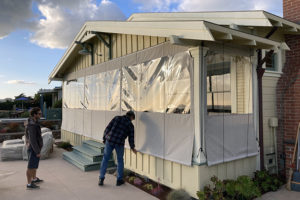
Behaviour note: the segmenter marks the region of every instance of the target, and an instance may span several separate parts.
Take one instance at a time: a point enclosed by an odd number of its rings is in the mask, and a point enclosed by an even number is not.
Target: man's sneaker
[[[31,190],[32,189],[37,189],[41,188],[33,183],[32,182],[29,186],[27,183],[27,187],[26,185],[27,189]]]
[[[37,177],[36,178],[35,180],[32,180],[32,183],[37,184],[43,182],[43,180],[42,180]]]
[[[99,179],[98,185],[101,186],[105,185],[104,184],[104,179]]]
[[[124,180],[123,180],[117,180],[116,186],[120,186],[126,183],[125,182]]]

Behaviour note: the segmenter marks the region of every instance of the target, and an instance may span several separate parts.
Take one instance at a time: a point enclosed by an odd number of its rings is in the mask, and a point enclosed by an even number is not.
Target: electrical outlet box
[[[278,127],[278,118],[273,117],[275,118],[269,118],[269,126],[272,127]]]

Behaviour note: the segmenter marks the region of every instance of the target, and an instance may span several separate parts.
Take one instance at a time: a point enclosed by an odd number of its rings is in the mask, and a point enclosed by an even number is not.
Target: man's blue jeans
[[[99,177],[100,179],[104,179],[105,177],[108,161],[110,160],[112,152],[115,148],[116,151],[117,157],[117,180],[123,180],[124,161],[123,159],[124,153],[124,146],[122,145],[115,145],[117,144],[112,145],[107,142],[106,142],[105,146],[103,159],[101,163],[100,171],[100,175]]]

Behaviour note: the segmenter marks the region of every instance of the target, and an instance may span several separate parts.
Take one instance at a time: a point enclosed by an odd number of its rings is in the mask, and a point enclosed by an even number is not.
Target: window
[[[272,55],[267,56],[267,51],[266,54],[265,53],[267,59],[266,60],[266,70],[271,71],[278,71],[278,54],[276,53],[270,54]]]
[[[207,113],[210,115],[215,115],[227,113],[227,114],[234,113],[239,114],[252,113],[252,66],[250,61],[250,57],[240,56],[234,56],[228,55],[211,52],[206,58],[207,68],[206,86],[207,102]]]

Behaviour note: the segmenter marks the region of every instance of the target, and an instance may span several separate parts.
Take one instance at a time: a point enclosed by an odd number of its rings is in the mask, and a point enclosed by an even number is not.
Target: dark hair
[[[35,107],[31,109],[30,112],[30,116],[32,116],[33,118],[33,116],[38,114],[39,110],[40,111],[42,110],[38,107]]]
[[[127,117],[135,119],[135,115],[133,111],[128,111],[126,114]]]

